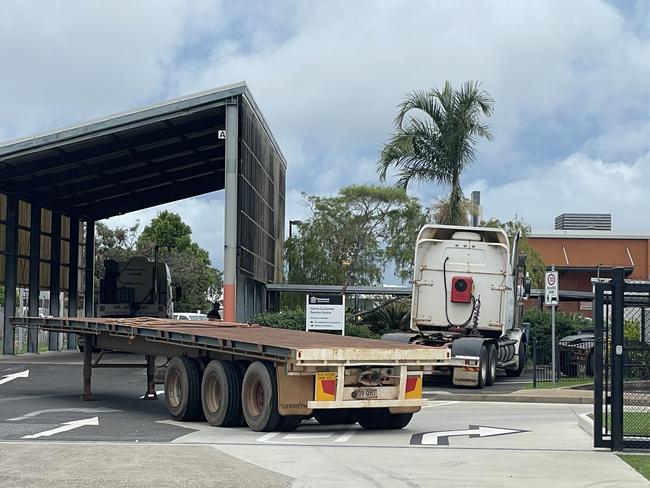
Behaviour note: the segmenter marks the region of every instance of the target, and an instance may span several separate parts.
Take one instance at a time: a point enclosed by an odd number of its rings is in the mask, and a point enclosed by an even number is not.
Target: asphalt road
[[[208,486],[211,480],[221,486],[387,486],[458,486],[507,487],[648,486],[647,482],[612,453],[593,450],[591,437],[578,427],[577,417],[592,407],[543,404],[456,402],[452,400],[433,402],[416,415],[407,428],[399,431],[364,431],[357,426],[322,426],[307,420],[293,433],[257,433],[245,428],[215,428],[201,422],[185,423],[171,421],[161,400],[142,400],[146,379],[143,369],[94,369],[94,401],[84,402],[80,400],[81,372],[80,354],[64,354],[0,359],[0,471],[0,486],[131,486]],[[111,362],[125,359],[120,355],[110,355]],[[426,388],[449,388],[443,384]]]

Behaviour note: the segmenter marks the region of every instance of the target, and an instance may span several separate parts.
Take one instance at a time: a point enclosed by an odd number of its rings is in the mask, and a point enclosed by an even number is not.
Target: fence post
[[[625,283],[624,278],[624,269],[619,267],[614,269],[612,284],[612,312],[611,323],[612,341],[611,345],[612,371],[612,398],[611,402],[612,412],[612,447],[614,451],[619,451],[623,450],[623,436],[624,432],[623,413],[623,392],[624,388],[623,363],[624,296]]]
[[[533,356],[533,388],[537,388],[537,353],[536,340],[534,337],[531,342],[532,347],[533,351],[532,358]]]

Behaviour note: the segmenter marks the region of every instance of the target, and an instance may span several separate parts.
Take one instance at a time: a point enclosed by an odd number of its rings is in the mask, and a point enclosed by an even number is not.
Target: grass
[[[547,389],[560,388],[580,386],[593,384],[593,381],[585,380],[567,380],[565,381],[558,381],[554,383],[550,381],[546,382],[537,382],[536,389]],[[534,389],[532,381],[524,386],[525,389]]]
[[[623,412],[623,428],[624,436],[641,437],[646,437],[650,436],[650,412]],[[611,427],[611,414],[608,414],[606,419],[607,425]],[[588,416],[593,420],[594,416],[592,412]]]
[[[626,454],[622,455],[619,455],[621,459],[631,466],[633,468],[647,479],[650,480],[650,456],[642,455],[631,455]]]

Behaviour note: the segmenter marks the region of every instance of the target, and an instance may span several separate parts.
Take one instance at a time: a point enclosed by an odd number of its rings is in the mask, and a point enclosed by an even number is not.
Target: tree
[[[143,230],[138,239],[136,247],[138,253],[153,258],[156,246],[159,246],[159,260],[167,263],[170,269],[173,283],[182,288],[182,299],[175,301],[175,310],[180,311],[206,310],[210,308],[210,302],[220,295],[223,283],[221,272],[212,267],[208,253],[192,240],[190,226],[184,223],[178,214],[164,210],[158,214]]]
[[[493,111],[494,101],[478,82],[467,82],[458,90],[453,89],[450,82],[446,82],[442,90],[416,91],[407,96],[400,106],[395,121],[397,131],[383,148],[378,163],[378,170],[381,180],[385,181],[389,168],[397,169],[398,185],[405,188],[411,180],[449,185],[451,189],[448,200],[441,224],[460,225],[467,222],[467,214],[463,206],[464,199],[460,183],[460,177],[463,171],[476,157],[476,145],[480,137],[492,141],[492,135],[487,125],[482,122],[482,116],[490,116]]]
[[[389,260],[395,262],[397,274],[404,279],[410,277],[416,236],[419,229],[427,220],[417,199],[408,197],[402,188],[368,185],[353,185],[341,189],[337,195],[331,197],[305,196],[311,207],[312,216],[301,224],[299,234],[288,239],[285,244],[285,251],[289,283],[340,284],[346,289],[349,285],[377,285],[383,277],[384,267]]]
[[[498,219],[491,219],[487,221],[481,221],[480,225],[486,227],[493,227],[502,228],[508,236],[511,243],[517,232],[520,232],[520,238],[518,248],[518,253],[526,255],[526,268],[529,273],[533,287],[541,288],[544,286],[544,282],[546,267],[538,252],[530,246],[527,238],[531,231],[531,227],[521,219],[516,217],[513,220],[502,222]]]

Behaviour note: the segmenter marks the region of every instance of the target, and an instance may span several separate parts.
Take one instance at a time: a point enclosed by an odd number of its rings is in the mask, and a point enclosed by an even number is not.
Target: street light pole
[[[302,225],[304,223],[300,220],[290,220],[289,223],[289,238],[293,237],[292,236],[292,227],[293,225],[298,226]]]

